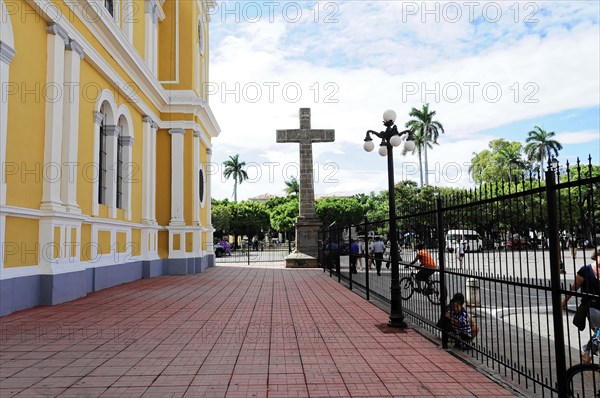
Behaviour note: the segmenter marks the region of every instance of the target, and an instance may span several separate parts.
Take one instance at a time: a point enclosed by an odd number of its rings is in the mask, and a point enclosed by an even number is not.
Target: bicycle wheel
[[[400,293],[401,297],[403,300],[407,300],[411,297],[414,292],[413,280],[409,277],[405,277],[399,280],[400,287]]]
[[[426,288],[426,293],[427,297],[431,303],[439,305],[440,304],[445,293],[443,290],[439,281],[431,281]]]
[[[579,364],[567,369],[568,391],[567,397],[582,398],[587,398],[600,397],[600,364]]]

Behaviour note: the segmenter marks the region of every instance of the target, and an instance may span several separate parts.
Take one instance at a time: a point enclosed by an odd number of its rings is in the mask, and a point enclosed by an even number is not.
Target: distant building
[[[247,200],[255,202],[265,203],[271,199],[278,197],[278,196],[273,195],[269,194],[262,194],[255,197],[250,198]]]

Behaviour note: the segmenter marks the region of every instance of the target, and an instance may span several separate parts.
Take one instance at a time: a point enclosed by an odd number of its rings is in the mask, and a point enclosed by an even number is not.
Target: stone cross
[[[311,130],[311,113],[310,108],[300,108],[299,119],[300,117],[300,129],[286,130],[277,130],[277,143],[300,143],[300,176],[299,180],[300,190],[300,201],[299,218],[315,218],[314,199],[313,166],[312,143],[327,142],[333,142],[335,139],[335,130],[329,130],[319,129]]]
[[[300,129],[286,130],[277,130],[276,143],[300,143],[300,161],[299,196],[300,202],[299,215],[296,225],[296,251],[286,258],[286,267],[317,267],[318,245],[318,231],[321,223],[315,213],[314,198],[312,143],[325,142],[333,142],[335,138],[335,130],[311,129],[311,117],[310,108],[300,108]]]

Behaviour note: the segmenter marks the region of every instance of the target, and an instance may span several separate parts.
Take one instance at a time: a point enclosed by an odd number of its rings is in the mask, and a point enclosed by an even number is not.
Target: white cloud
[[[336,130],[336,143],[314,145],[315,161],[329,159],[340,165],[338,187],[316,185],[319,190],[364,192],[386,188],[386,178],[380,178],[371,153],[367,161],[360,153],[365,130],[382,128],[379,120],[384,110],[390,108],[397,110],[399,125],[407,121],[410,108],[429,101],[446,130],[440,146],[430,153],[430,162],[438,162],[440,172],[452,162],[469,162],[472,152],[486,148],[489,137],[474,136],[478,132],[519,121],[574,109],[600,106],[600,74],[597,5],[570,2],[530,3],[541,6],[535,13],[538,23],[522,24],[523,18],[536,9],[528,9],[520,2],[519,23],[515,23],[510,4],[503,4],[503,18],[495,24],[482,20],[472,25],[465,16],[457,23],[422,23],[420,16],[403,18],[402,2],[339,2],[338,24],[315,23],[308,17],[294,24],[279,20],[224,27],[213,21],[212,27],[228,32],[212,45],[211,78],[213,94],[210,103],[222,129],[221,137],[214,139],[213,160],[220,161],[238,152],[242,160],[259,162],[298,162],[297,145],[275,143],[275,130],[298,128],[298,107],[311,107],[313,128],[332,128]],[[260,181],[243,186],[248,195],[282,192],[284,178],[279,176],[271,181]],[[574,134],[562,133],[559,142],[576,144]],[[465,186],[470,181],[465,177],[450,183]],[[457,87],[463,95],[455,104],[453,100]],[[495,103],[497,87],[503,91]],[[423,98],[424,89],[434,90]],[[217,198],[220,191],[218,187],[212,191]],[[409,88],[419,90],[410,96]]]
[[[587,143],[596,144],[600,143],[600,131],[578,131],[574,132],[562,132],[557,134],[555,138],[559,142],[563,145],[574,144],[583,144]]]

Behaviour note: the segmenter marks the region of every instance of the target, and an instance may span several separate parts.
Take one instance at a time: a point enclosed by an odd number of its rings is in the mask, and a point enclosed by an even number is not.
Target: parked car
[[[524,237],[522,237],[518,234],[514,234],[513,237],[506,242],[505,247],[508,251],[508,249],[517,250],[527,249],[528,247],[528,239]]]
[[[222,241],[214,245],[214,252],[216,257],[221,257],[225,255],[231,255],[231,245],[226,241]]]

